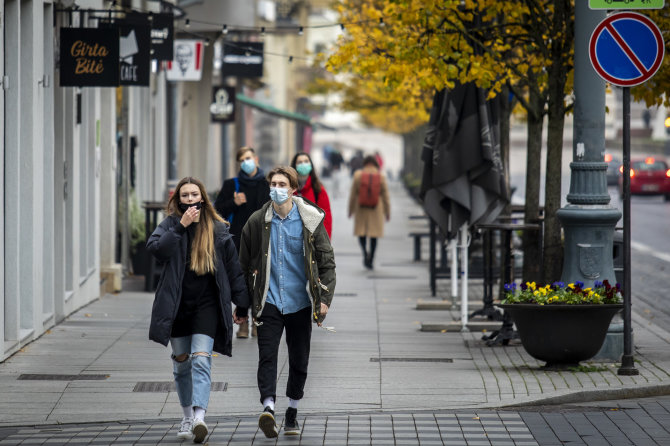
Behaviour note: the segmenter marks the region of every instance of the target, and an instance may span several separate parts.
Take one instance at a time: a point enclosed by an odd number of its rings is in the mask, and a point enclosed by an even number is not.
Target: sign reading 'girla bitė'
[[[118,29],[112,28],[103,29],[85,28],[61,28],[60,33],[60,86],[119,86],[119,34]]]

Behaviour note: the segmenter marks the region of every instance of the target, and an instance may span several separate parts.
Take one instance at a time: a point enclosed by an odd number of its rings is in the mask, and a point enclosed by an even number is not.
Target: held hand
[[[234,192],[234,201],[237,206],[239,206],[247,202],[246,196],[245,193],[241,192]]]
[[[238,317],[234,312],[233,315],[233,319],[234,323],[239,325],[248,321],[248,316],[242,317]]]
[[[187,227],[196,220],[199,216],[200,211],[195,208],[197,207],[194,206],[190,206],[184,213],[180,221],[183,226]]]
[[[322,323],[326,316],[328,312],[328,307],[326,304],[322,303],[321,302],[320,306],[321,322],[318,322],[317,324],[320,328],[322,325]]]

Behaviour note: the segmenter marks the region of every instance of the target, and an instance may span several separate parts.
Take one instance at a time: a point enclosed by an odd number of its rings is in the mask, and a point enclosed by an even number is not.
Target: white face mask
[[[270,197],[273,202],[280,205],[287,201],[289,197],[288,188],[284,188],[270,187]]]

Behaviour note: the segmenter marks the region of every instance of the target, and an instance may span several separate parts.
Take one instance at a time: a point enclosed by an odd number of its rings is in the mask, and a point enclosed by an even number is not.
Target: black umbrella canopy
[[[491,223],[497,217],[509,200],[509,196],[505,182],[501,155],[497,107],[494,100],[486,101],[486,92],[472,84],[458,85],[450,91],[442,90],[435,95],[422,153],[424,168],[420,195],[426,212],[436,223],[445,237],[452,239],[463,224]]]

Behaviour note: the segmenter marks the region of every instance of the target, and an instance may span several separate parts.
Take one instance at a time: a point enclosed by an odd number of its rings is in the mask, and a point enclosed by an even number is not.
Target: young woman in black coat
[[[246,308],[250,306],[245,280],[239,264],[237,252],[225,220],[218,215],[211,203],[201,181],[187,176],[179,182],[167,206],[168,217],[160,223],[147,242],[147,248],[164,266],[158,285],[152,311],[149,338],[166,346],[169,342],[172,347],[173,370],[177,391],[184,415],[177,436],[181,439],[192,439],[199,444],[209,434],[204,419],[211,387],[211,356],[213,350],[230,357],[232,348],[232,322],[241,323],[247,320],[232,314],[231,303]]]

